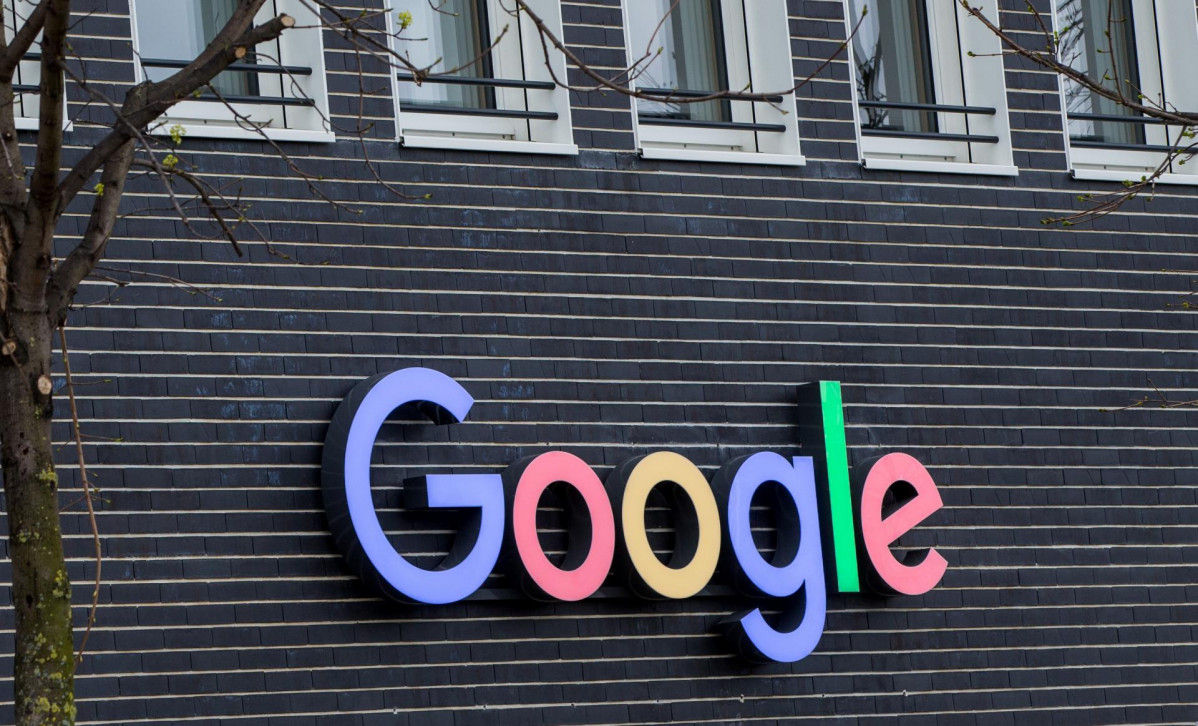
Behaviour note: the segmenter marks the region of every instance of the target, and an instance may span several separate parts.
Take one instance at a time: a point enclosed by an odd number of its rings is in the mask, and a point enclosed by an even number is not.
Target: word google
[[[558,450],[517,462],[501,474],[432,475],[404,481],[404,505],[410,508],[465,508],[474,514],[437,570],[421,569],[405,559],[388,541],[371,498],[370,456],[382,424],[395,409],[412,403],[438,425],[464,421],[475,401],[461,385],[439,371],[410,368],[368,379],[353,388],[335,413],[326,439],[322,465],[322,488],[331,530],[350,567],[367,582],[406,602],[444,604],[463,600],[480,589],[505,553],[510,573],[526,595],[541,600],[578,601],[595,594],[612,573],[635,595],[649,599],[684,599],[700,594],[717,573],[747,597],[779,598],[782,612],[772,625],[758,607],[724,621],[721,628],[745,657],[758,662],[795,662],[813,652],[823,632],[826,613],[825,567],[834,572],[838,592],[860,592],[858,552],[869,588],[885,594],[923,594],[941,580],[948,563],[933,549],[907,553],[901,562],[889,547],[943,504],[926,468],[907,454],[891,453],[871,463],[851,490],[839,382],[800,385],[802,451],[812,455],[789,458],[768,451],[741,457],[723,466],[710,483],[692,461],[668,450],[632,458],[615,467],[603,482],[581,458]],[[550,561],[537,538],[536,513],[542,493],[554,483],[565,483],[572,495],[567,554],[559,567]],[[676,506],[675,552],[666,564],[650,548],[644,514],[651,490],[667,481],[676,484],[690,504]],[[768,560],[755,545],[750,526],[750,508],[756,491],[773,482],[778,547]],[[897,496],[897,504],[885,501],[888,491]]]

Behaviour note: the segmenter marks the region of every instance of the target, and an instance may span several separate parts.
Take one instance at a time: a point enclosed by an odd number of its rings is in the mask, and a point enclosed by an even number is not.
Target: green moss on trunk
[[[16,612],[15,693],[16,721],[21,726],[74,724],[76,716],[73,696],[74,664],[71,613],[71,589],[65,566],[59,514],[58,479],[54,469],[51,439],[51,399],[37,391],[37,378],[50,372],[51,330],[45,316],[9,313],[9,323],[27,347],[28,356],[22,366],[0,365],[0,399],[7,404],[0,409],[0,458],[3,468],[10,538],[9,547],[13,573],[13,601]]]

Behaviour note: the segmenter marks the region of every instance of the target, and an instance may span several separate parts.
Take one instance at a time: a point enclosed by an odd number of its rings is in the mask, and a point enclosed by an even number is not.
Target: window
[[[559,52],[549,51],[553,75],[547,66],[539,32],[523,12],[518,19],[513,16],[514,6],[498,0],[422,0],[406,7],[413,17],[408,29],[392,34],[398,54],[429,75],[418,83],[411,73],[402,70],[396,75],[399,137],[406,146],[538,153],[577,154],[570,122],[569,92],[554,82],[554,75],[563,80],[566,76],[565,61]],[[528,5],[561,38],[561,11],[557,0],[532,0]]]
[[[277,40],[259,45],[241,61],[232,65],[194,98],[174,106],[164,120],[163,128],[179,123],[192,135],[214,137],[258,138],[257,127],[276,140],[333,141],[326,122],[327,106],[320,27],[313,14],[301,0],[267,0],[254,22],[263,23],[283,12],[297,17],[297,23]],[[238,0],[140,0],[133,5],[135,49],[142,77],[153,81],[162,80],[192,61],[225,25]]]
[[[862,159],[866,167],[967,173],[1014,174],[1000,43],[998,38],[959,6],[958,0],[847,0],[849,28],[861,21],[851,45]],[[977,3],[988,16],[997,18],[996,0]]]
[[[633,63],[648,55],[633,78],[633,88],[654,98],[634,100],[638,148],[648,158],[799,165],[804,162],[800,155],[793,85],[788,17],[785,0],[625,0],[629,55]],[[764,101],[743,98],[743,93],[784,93]],[[727,96],[717,100],[683,102],[721,92]]]
[[[1198,17],[1192,9],[1171,0],[1057,0],[1057,24],[1061,31],[1059,57],[1073,68],[1132,100],[1184,111],[1198,109],[1198,80],[1194,79],[1193,61],[1198,43]],[[1168,147],[1181,141],[1182,128],[1169,126],[1127,108],[1067,78],[1061,83],[1071,163],[1075,176],[1123,181],[1156,169],[1164,159]],[[1176,175],[1197,174],[1198,170],[1174,160],[1163,181],[1194,182]]]
[[[40,80],[40,44],[35,42],[18,65],[13,79],[15,124],[17,129],[36,130],[38,126],[38,92]],[[10,39],[36,5],[30,0],[7,0],[3,5],[5,37]]]

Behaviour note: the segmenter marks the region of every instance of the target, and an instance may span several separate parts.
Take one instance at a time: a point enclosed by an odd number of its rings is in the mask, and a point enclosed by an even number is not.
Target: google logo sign
[[[636,596],[657,601],[698,596],[718,577],[748,597],[778,600],[782,613],[771,623],[758,606],[724,621],[722,629],[743,656],[758,662],[795,662],[813,652],[825,627],[827,578],[841,592],[859,592],[863,583],[880,594],[922,594],[937,586],[948,563],[933,548],[896,557],[891,545],[942,506],[941,496],[926,468],[908,454],[891,453],[861,468],[853,483],[849,474],[839,383],[829,382],[800,386],[802,457],[760,452],[726,463],[710,482],[694,464],[679,454],[663,450],[620,463],[603,480],[579,457],[553,450],[511,465],[501,474],[432,475],[404,481],[404,505],[410,508],[463,508],[472,514],[445,560],[434,570],[416,567],[389,543],[371,498],[370,456],[384,420],[400,406],[414,405],[438,425],[464,421],[475,401],[453,378],[427,368],[408,368],[369,379],[354,387],[337,409],[326,438],[322,464],[322,489],[330,528],[352,571],[387,594],[415,604],[446,604],[463,600],[478,591],[498,565],[503,568],[527,596],[540,600],[577,601],[591,596],[612,579]],[[561,564],[553,564],[542,548],[536,526],[537,507],[546,488],[561,483],[571,494],[567,552]],[[652,490],[670,482],[680,491],[674,553],[666,563],[651,548],[644,515]],[[761,554],[752,537],[750,512],[755,493],[767,484],[776,495],[777,548],[769,559]]]

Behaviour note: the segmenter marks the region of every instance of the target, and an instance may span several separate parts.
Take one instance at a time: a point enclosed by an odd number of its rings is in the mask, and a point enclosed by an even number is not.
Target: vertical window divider
[[[523,24],[518,10],[515,20],[516,32],[516,41],[521,50],[520,55],[521,77],[527,81],[529,78],[529,72],[527,55],[524,51]],[[530,89],[526,87],[520,90],[524,103],[524,111],[532,111],[529,93]],[[532,138],[532,119],[527,117],[524,121],[528,138]]]
[[[279,75],[279,94],[282,98],[288,96],[287,89],[291,82],[291,78],[290,73]],[[282,50],[279,40],[277,38],[273,43],[276,61],[279,65],[283,65]],[[291,128],[291,121],[288,117],[288,108],[285,104],[281,110],[284,127]],[[277,0],[271,0],[271,5],[273,14],[276,18],[279,14]]]
[[[1151,5],[1153,38],[1157,39],[1155,53],[1158,67],[1161,71],[1160,103],[1162,108],[1166,108],[1167,101],[1166,88],[1164,81],[1164,72],[1165,66],[1161,51],[1159,20],[1155,0]],[[1164,144],[1172,146],[1170,126],[1166,124],[1164,128]],[[1175,171],[1173,159],[1169,161],[1169,172]],[[1125,20],[1135,25],[1134,15]],[[1142,89],[1136,88],[1137,94],[1141,93]],[[1149,134],[1145,133],[1146,139]]]
[[[477,42],[480,49],[481,57],[465,60],[471,65],[463,70],[468,73],[475,72],[478,76],[494,78],[498,75],[495,70],[495,30],[490,6],[487,0],[479,0],[475,6],[477,14],[475,20],[478,35]],[[483,102],[483,107],[492,107],[498,111],[501,107],[500,101],[504,95],[493,87],[487,87],[482,90]],[[435,12],[441,12],[438,8]]]
[[[758,92],[754,78],[752,53],[747,51],[750,47],[750,41],[748,29],[748,15],[744,0],[734,0],[741,3],[741,16],[744,20],[741,28],[744,40],[747,72],[750,84],[750,92],[754,93]],[[760,152],[761,146],[760,131],[754,130],[752,134],[754,151]],[[752,123],[758,124],[757,101],[749,101]],[[793,68],[793,63],[788,60],[787,65]],[[725,57],[725,67],[728,61]]]
[[[971,104],[965,81],[966,74],[964,66],[966,54],[962,51],[968,50],[959,46],[955,54],[960,71],[960,86],[962,105],[967,106]],[[959,9],[954,6],[954,26],[957,38],[960,39],[964,37],[961,32]],[[964,113],[963,118],[966,136],[972,134],[971,128],[970,113]],[[972,144],[966,144],[968,163],[974,163],[974,152]]]

